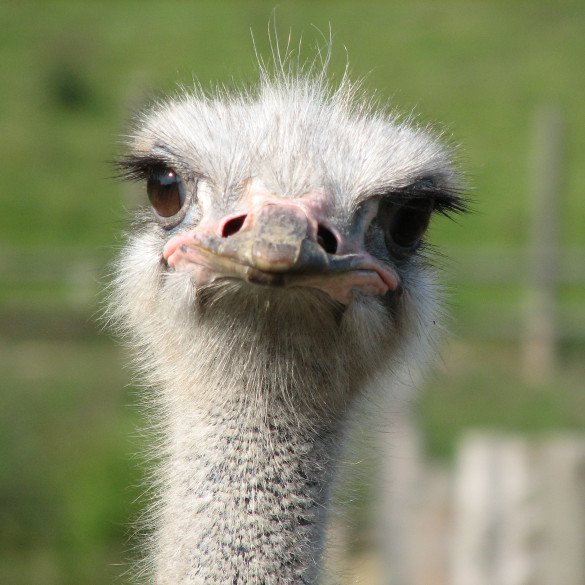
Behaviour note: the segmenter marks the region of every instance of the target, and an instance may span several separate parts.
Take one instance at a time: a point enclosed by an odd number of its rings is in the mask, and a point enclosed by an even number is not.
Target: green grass
[[[2,123],[0,189],[0,462],[0,580],[10,585],[97,585],[127,582],[118,576],[130,545],[127,526],[144,504],[137,496],[142,471],[134,454],[143,447],[133,430],[142,423],[119,348],[96,330],[95,317],[108,262],[137,193],[112,179],[111,161],[120,151],[118,140],[135,109],[197,76],[206,87],[214,82],[230,83],[253,79],[256,71],[250,29],[262,54],[268,54],[267,29],[274,2],[252,1],[136,3],[10,2],[0,3],[0,119]],[[345,68],[347,47],[351,70],[385,101],[406,114],[414,110],[422,123],[432,122],[458,145],[462,169],[468,175],[475,213],[457,222],[438,220],[432,228],[432,240],[453,250],[466,249],[489,246],[514,254],[525,246],[530,229],[534,114],[541,104],[559,104],[568,128],[562,209],[563,244],[585,247],[585,164],[585,82],[581,56],[585,54],[585,6],[581,1],[551,2],[343,2],[301,0],[280,2],[275,15],[282,40],[292,28],[293,45],[303,36],[303,55],[310,57],[315,43],[332,27],[334,41],[331,75],[338,78]],[[436,373],[421,396],[419,413],[429,454],[446,461],[452,458],[460,432],[471,426],[537,434],[556,428],[585,430],[583,337],[561,345],[560,372],[551,382],[535,388],[524,383],[519,371],[520,351],[515,341],[482,342],[486,330],[510,323],[517,330],[526,299],[521,272],[511,284],[452,283],[449,304],[455,338],[443,351],[445,366]],[[562,286],[562,310],[582,311],[585,290],[580,283]],[[370,497],[364,482],[354,488],[359,507]]]
[[[135,400],[127,387],[127,376],[122,372],[119,351],[106,339],[97,339],[84,340],[34,339],[16,341],[2,347],[0,362],[3,378],[3,391],[0,395],[0,459],[4,468],[0,478],[0,545],[0,572],[3,582],[13,584],[95,584],[113,581],[120,574],[119,565],[127,560],[129,525],[140,509],[138,484],[141,473],[135,454],[141,448],[135,429],[139,419],[137,411],[129,406]]]

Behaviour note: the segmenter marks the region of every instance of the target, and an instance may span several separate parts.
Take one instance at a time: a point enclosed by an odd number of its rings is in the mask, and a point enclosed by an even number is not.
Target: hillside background
[[[196,78],[205,86],[216,83],[235,84],[253,81],[257,73],[251,30],[260,55],[269,56],[268,30],[274,2],[1,2],[0,12],[0,582],[7,585],[100,585],[130,582],[122,575],[136,539],[128,526],[141,515],[143,470],[138,456],[147,441],[137,430],[144,423],[124,350],[100,329],[98,317],[110,260],[119,246],[129,210],[144,199],[142,193],[113,179],[112,160],[120,153],[119,140],[134,110]],[[460,149],[461,166],[468,179],[474,213],[458,221],[436,220],[431,237],[444,254],[439,262],[448,293],[449,327],[437,369],[421,393],[415,409],[429,457],[448,463],[461,433],[472,426],[536,434],[554,429],[585,430],[585,163],[585,3],[535,0],[528,2],[372,2],[282,1],[276,9],[276,27],[283,40],[291,33],[293,46],[302,38],[302,53],[309,57],[333,30],[332,78],[341,76],[348,59],[352,73],[399,111],[416,114],[421,123],[434,122]],[[529,242],[533,212],[535,118],[540,107],[555,106],[564,116],[564,152],[559,206],[564,280],[558,288],[559,338],[555,371],[545,380],[528,382],[522,367],[522,340],[528,300],[525,253]],[[355,479],[355,497],[350,513],[358,530],[368,530],[373,495]]]

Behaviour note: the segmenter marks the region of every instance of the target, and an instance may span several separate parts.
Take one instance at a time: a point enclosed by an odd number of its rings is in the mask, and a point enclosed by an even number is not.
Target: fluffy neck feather
[[[260,410],[245,401],[224,404],[222,408],[176,413],[169,436],[169,456],[163,468],[166,483],[162,496],[154,559],[157,585],[193,585],[316,584],[322,547],[325,514],[337,451],[339,426],[291,418],[286,405],[272,400]]]
[[[167,361],[167,381],[158,400],[164,414],[166,456],[160,469],[161,497],[156,509],[152,560],[157,585],[231,584],[236,585],[284,585],[317,583],[330,490],[346,415],[356,388],[356,349],[347,339],[339,315],[313,296],[300,293],[297,302],[281,302],[278,298],[239,296],[201,306],[196,322],[197,339],[185,354],[174,349],[174,360]],[[172,381],[172,372],[186,369],[186,362],[192,363],[190,378]]]

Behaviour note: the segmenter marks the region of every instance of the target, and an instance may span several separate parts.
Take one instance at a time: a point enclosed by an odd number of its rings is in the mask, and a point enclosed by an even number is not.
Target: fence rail
[[[453,328],[458,334],[477,338],[521,340],[527,309],[526,303],[528,284],[527,274],[530,251],[508,250],[498,248],[462,249],[447,249],[445,254],[450,260],[442,262],[440,280],[454,292],[449,302],[451,313],[463,314],[453,320]],[[59,302],[64,308],[82,309],[84,305],[92,306],[107,281],[109,255],[91,250],[68,250],[61,249],[27,251],[5,250],[0,253],[0,294],[4,304],[12,306],[28,302],[32,298],[39,309],[45,301],[50,308]],[[585,303],[575,300],[558,302],[555,313],[558,321],[558,337],[562,340],[581,340],[585,338]],[[556,277],[558,285],[583,289],[581,297],[585,298],[585,248],[564,248],[560,255],[561,259]],[[486,287],[478,300],[457,301],[463,291],[470,287]],[[498,288],[502,286],[518,288],[512,293],[513,301],[501,299]]]

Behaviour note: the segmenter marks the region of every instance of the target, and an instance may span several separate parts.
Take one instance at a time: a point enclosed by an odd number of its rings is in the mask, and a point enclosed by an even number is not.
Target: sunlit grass
[[[121,367],[119,350],[106,339],[93,339],[80,342],[46,339],[21,341],[1,346],[0,365],[3,375],[3,391],[0,395],[0,458],[4,470],[0,477],[0,527],[2,581],[13,584],[41,583],[65,585],[102,583],[120,574],[118,565],[127,561],[129,526],[139,509],[137,485],[141,472],[136,453],[142,448],[135,429],[140,420],[137,411],[131,407],[134,400]]]
[[[135,197],[115,179],[111,161],[121,149],[118,139],[136,108],[196,77],[207,87],[213,82],[232,84],[254,79],[256,69],[250,27],[261,54],[268,54],[267,25],[274,5],[258,0],[241,2],[90,3],[1,3],[0,57],[2,139],[0,143],[0,373],[0,582],[12,585],[98,585],[128,582],[122,575],[133,541],[128,527],[142,510],[140,457],[145,441],[134,431],[144,423],[121,349],[99,330],[97,317],[108,263]],[[475,213],[455,222],[440,219],[432,227],[432,240],[449,251],[444,277],[458,261],[458,252],[493,246],[495,263],[505,264],[527,244],[531,214],[533,122],[536,109],[543,103],[559,104],[565,116],[567,149],[561,208],[564,246],[585,247],[584,79],[581,55],[585,54],[585,10],[581,2],[408,2],[318,2],[303,0],[279,5],[275,15],[283,44],[291,27],[293,46],[303,34],[302,55],[312,57],[314,46],[332,26],[334,44],[330,72],[335,79],[344,72],[348,52],[351,71],[399,111],[416,114],[421,124],[431,123],[456,145]],[[443,364],[424,387],[417,409],[428,454],[446,463],[454,454],[459,435],[469,425],[536,434],[557,428],[585,430],[583,339],[565,340],[560,347],[559,370],[550,382],[531,387],[522,377],[519,340],[524,317],[525,292],[522,266],[510,282],[447,282],[452,341],[442,347]],[[584,297],[583,283],[578,278],[561,286],[561,315],[578,330]],[[352,486],[352,507],[358,526],[366,522],[370,493],[365,482]]]

